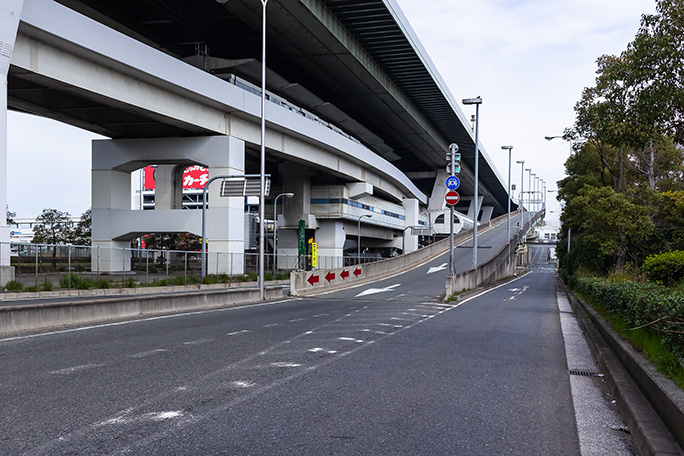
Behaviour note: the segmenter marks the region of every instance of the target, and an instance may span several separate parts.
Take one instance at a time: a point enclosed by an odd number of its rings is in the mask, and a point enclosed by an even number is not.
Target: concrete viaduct
[[[258,173],[260,139],[261,3],[256,0],[164,0],[4,0],[0,10],[0,75],[7,86],[0,96],[0,128],[6,130],[8,109],[49,117],[111,138],[92,142],[93,246],[126,247],[131,239],[150,232],[200,232],[200,211],[180,210],[180,177],[185,167],[197,164],[209,168],[209,176]],[[279,255],[297,251],[296,227],[301,219],[318,244],[318,255],[342,257],[345,250],[355,246],[359,233],[371,246],[401,246],[405,227],[432,223],[431,217],[444,208],[446,151],[451,142],[460,145],[462,163],[459,212],[475,217],[473,164],[476,150],[471,127],[394,0],[270,0],[267,18],[266,164],[272,187],[270,201],[280,192],[293,192],[295,197],[283,201],[282,217],[278,217]],[[244,198],[220,198],[217,184],[209,190],[208,235],[210,251],[244,253]],[[506,212],[508,197],[505,184],[480,144],[480,223]],[[155,211],[131,211],[131,172],[150,164],[157,165]],[[6,205],[7,146],[5,138],[0,145],[0,205]],[[104,270],[121,270],[123,251],[102,249],[111,253],[101,260]],[[417,238],[407,233],[406,251],[417,249]],[[9,266],[9,248],[1,248],[0,266]],[[9,241],[9,227],[0,226],[0,241]],[[237,271],[241,265],[217,265],[223,270]],[[373,216],[364,219],[358,234],[356,221],[365,213]]]

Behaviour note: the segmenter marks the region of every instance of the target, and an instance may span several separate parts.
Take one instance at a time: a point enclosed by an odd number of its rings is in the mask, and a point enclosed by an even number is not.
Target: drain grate
[[[576,370],[570,370],[568,371],[569,375],[581,376],[590,377],[604,377],[604,374],[595,372],[584,371]]]

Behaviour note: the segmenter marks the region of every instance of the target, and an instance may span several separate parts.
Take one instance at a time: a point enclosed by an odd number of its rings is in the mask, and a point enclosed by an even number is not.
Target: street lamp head
[[[517,160],[516,162],[517,164],[521,164],[524,165],[525,161],[523,160]]]
[[[561,138],[561,136],[545,136],[545,139],[548,141],[550,141],[557,138]]]
[[[501,146],[501,149],[506,150],[512,150],[513,148],[512,144],[507,146]]]
[[[288,192],[287,193],[283,193],[282,195],[288,198],[290,198],[294,197],[294,193]]]
[[[525,171],[531,172],[531,169],[530,168],[526,168]]]
[[[229,0],[215,0],[218,2],[216,3],[223,4],[225,3]]]
[[[477,105],[482,103],[482,98],[478,96],[479,97],[473,98],[466,98],[462,100],[462,103],[465,105],[473,105],[473,104]]]

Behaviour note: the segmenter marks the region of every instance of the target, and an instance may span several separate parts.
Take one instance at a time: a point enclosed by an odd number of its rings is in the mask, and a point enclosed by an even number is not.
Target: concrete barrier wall
[[[456,293],[466,290],[477,288],[478,286],[485,285],[515,274],[516,266],[516,249],[518,242],[517,234],[511,242],[503,247],[497,255],[491,260],[485,263],[478,265],[478,267],[452,276],[447,276],[445,283],[445,297],[448,298]],[[537,213],[532,220],[527,222],[523,228],[522,232],[524,233],[535,223],[542,217],[542,213]],[[502,216],[497,219],[505,218],[508,216]]]
[[[292,272],[290,276],[290,292],[294,295],[305,295],[338,290],[351,286],[378,280],[408,270],[447,252],[449,248],[449,239],[447,238],[418,250],[392,258],[360,265],[355,265],[343,268],[296,272]],[[472,237],[472,229],[454,235],[454,246]],[[485,230],[507,220],[507,214],[492,220],[487,223],[480,225],[480,229]]]
[[[120,320],[214,308],[230,307],[242,304],[261,301],[259,288],[241,288],[164,294],[158,295],[121,296],[116,298],[37,304],[32,305],[0,307],[0,336],[8,336],[24,332],[91,324]],[[284,286],[266,287],[265,292],[265,299],[276,299],[284,296]]]

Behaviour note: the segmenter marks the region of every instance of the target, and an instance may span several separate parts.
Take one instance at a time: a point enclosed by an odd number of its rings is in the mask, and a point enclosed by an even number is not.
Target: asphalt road
[[[356,288],[352,293],[172,316],[2,340],[0,344],[0,404],[0,454],[59,455],[63,454],[206,455],[338,455],[480,455],[581,454],[557,303],[553,268],[541,265],[526,276],[464,302],[445,304],[436,301],[435,284],[443,283],[445,271],[426,273],[428,265],[385,283]],[[389,291],[365,293],[369,290],[389,287]]]

